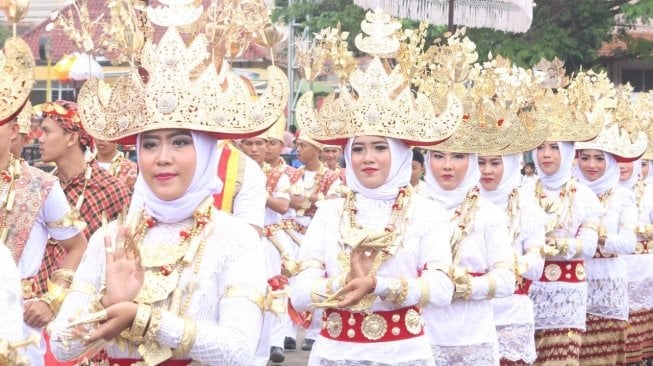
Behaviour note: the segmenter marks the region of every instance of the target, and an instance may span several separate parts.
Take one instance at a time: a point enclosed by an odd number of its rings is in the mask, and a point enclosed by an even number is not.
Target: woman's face
[[[634,162],[620,162],[618,163],[620,174],[620,181],[626,181],[632,177],[633,171]]]
[[[478,156],[478,163],[481,174],[480,183],[483,188],[487,191],[495,191],[502,179],[504,170],[503,161],[501,156],[495,155],[490,156]]]
[[[592,149],[585,149],[579,151],[579,156],[578,160],[579,168],[581,172],[586,179],[591,182],[596,180],[603,176],[607,165],[603,151]]]
[[[162,129],[141,134],[138,159],[140,170],[146,183],[157,197],[166,201],[172,201],[183,196],[192,182],[195,171],[196,159],[196,152],[190,131],[179,129]]]
[[[560,169],[561,159],[560,151],[559,147],[558,142],[554,141],[547,141],[538,146],[536,151],[537,161],[539,171],[547,175],[553,175]]]
[[[641,175],[642,179],[643,179],[647,178],[650,172],[649,169],[649,160],[646,160],[642,159],[641,162],[642,165],[641,170]]]
[[[445,190],[452,190],[458,187],[466,175],[469,164],[469,154],[463,153],[454,153],[435,151],[431,151],[430,161],[429,162],[433,177],[441,188]]]
[[[361,184],[367,188],[376,188],[385,183],[389,176],[391,165],[391,154],[390,147],[387,141],[384,137],[372,136],[359,136],[354,139],[351,149],[351,162],[352,168],[356,177]]]

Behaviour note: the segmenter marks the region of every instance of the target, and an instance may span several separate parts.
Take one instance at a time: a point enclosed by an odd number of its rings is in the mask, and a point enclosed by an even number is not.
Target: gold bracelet
[[[598,233],[599,231],[599,225],[594,223],[586,222],[585,222],[580,225],[579,230],[582,229],[589,229],[594,231]]]
[[[56,270],[50,275],[51,280],[54,282],[58,280],[61,280],[70,284],[73,282],[74,274],[75,276],[75,271],[71,269],[65,268],[61,268]]]
[[[99,293],[92,296],[89,311],[91,313],[97,312],[105,309],[101,302],[101,298],[103,297],[103,293]]]
[[[485,275],[488,281],[488,292],[486,297],[487,301],[495,297],[496,293],[496,286],[497,288],[495,277],[494,279],[493,275],[489,273]]]
[[[158,332],[161,319],[162,313],[160,308],[153,308],[151,314],[149,324],[145,333],[144,338],[144,342],[151,342],[155,341]]]
[[[57,315],[59,311],[65,297],[68,293],[68,289],[60,285],[55,283],[48,279],[47,282],[48,291],[39,299],[46,303],[53,313],[55,315]]]
[[[400,288],[398,293],[396,297],[393,301],[394,304],[398,305],[402,305],[406,299],[406,298],[408,294],[408,287],[409,285],[407,279],[401,276],[400,281]]]
[[[224,298],[244,298],[250,301],[259,307],[259,309],[264,310],[265,301],[265,297],[261,293],[261,292],[251,288],[239,287],[229,287],[226,291]]]
[[[130,328],[129,339],[134,342],[139,343],[142,341],[151,315],[152,309],[150,305],[144,304],[138,304],[138,309],[134,319]]]
[[[393,278],[388,281],[388,295],[383,298],[384,301],[388,301],[389,302],[394,303],[396,302],[399,295],[400,287],[401,287],[401,283],[400,279],[396,278]]]
[[[430,300],[430,287],[428,282],[425,278],[421,277],[418,280],[418,281],[420,285],[420,291],[421,289],[419,300],[416,306],[421,309],[427,306]]]
[[[184,318],[184,329],[181,340],[179,344],[176,348],[172,349],[173,357],[180,357],[188,353],[194,344],[196,339],[197,332],[197,328],[196,324],[194,320],[190,318]]]

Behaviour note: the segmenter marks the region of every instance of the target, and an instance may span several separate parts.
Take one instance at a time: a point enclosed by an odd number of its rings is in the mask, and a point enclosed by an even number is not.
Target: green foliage
[[[476,29],[468,28],[467,34],[477,45],[480,61],[486,60],[490,51],[495,55],[502,55],[511,59],[519,66],[530,67],[543,58],[551,59],[556,56],[565,61],[567,70],[571,71],[599,66],[604,60],[599,59],[598,51],[602,43],[611,40],[615,29],[626,43],[626,49],[618,56],[632,58],[651,57],[653,43],[642,40],[632,39],[625,32],[635,19],[653,19],[653,0],[641,0],[634,2],[626,0],[539,0],[534,8],[533,23],[528,32],[521,34],[514,34],[488,29]],[[323,0],[313,1],[305,0],[297,1],[289,8],[286,0],[277,0],[277,8],[273,14],[273,19],[287,21],[293,17],[300,26],[309,26],[313,33],[323,28],[336,26],[339,21],[343,30],[355,35],[360,32],[360,23],[364,16],[364,10],[354,5],[352,0]],[[426,38],[430,42],[446,33],[446,27],[442,25],[430,25]],[[417,21],[403,20],[404,25],[417,26]],[[622,23],[616,24],[614,19],[623,19]],[[623,17],[614,17],[620,13]]]
[[[4,42],[11,34],[10,30],[2,26],[0,26],[0,48],[2,48],[4,44]]]

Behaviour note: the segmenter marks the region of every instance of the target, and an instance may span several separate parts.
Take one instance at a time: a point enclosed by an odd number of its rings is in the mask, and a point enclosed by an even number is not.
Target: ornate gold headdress
[[[641,120],[641,125],[645,127],[648,138],[647,148],[641,159],[653,160],[653,92],[649,92],[647,93],[639,93],[635,101],[633,106],[635,117]]]
[[[613,100],[614,102],[613,108],[606,109],[604,113],[604,123],[603,128],[597,137],[590,141],[576,143],[576,149],[596,149],[610,153],[615,156],[618,161],[626,162],[635,160],[642,156],[647,149],[648,139],[643,123],[649,124],[635,112],[639,108],[650,108],[650,104],[643,100],[633,102],[631,98],[632,87],[626,85],[614,89],[615,93],[609,92],[610,95],[614,94]]]
[[[13,37],[8,38],[5,42],[4,48],[0,53],[0,125],[8,122],[14,119],[21,110],[27,101],[34,82],[34,73],[35,63],[34,58],[28,45],[21,39],[16,37],[15,32]],[[24,1],[8,1],[6,5],[1,8],[7,17],[9,21],[15,25],[26,12],[28,2]]]
[[[326,96],[318,113],[314,108],[312,92],[307,92],[300,98],[296,110],[296,118],[303,131],[315,140],[325,143],[342,145],[349,138],[362,135],[373,135],[397,138],[415,145],[428,145],[444,140],[454,132],[462,117],[462,107],[454,95],[447,96],[447,107],[438,115],[428,97],[424,93],[412,91],[408,70],[400,63],[391,70],[387,59],[404,50],[397,33],[402,25],[378,8],[373,12],[368,12],[360,27],[365,34],[359,34],[355,39],[356,47],[374,58],[365,71],[360,70],[347,47],[346,36],[338,30],[328,29],[321,32],[312,48],[316,52],[311,56],[306,50],[300,51],[300,63],[306,77],[315,77],[321,73],[322,61],[328,58],[332,63],[334,72],[339,76],[340,84],[337,90]]]
[[[569,141],[573,142],[591,140],[600,132],[603,124],[603,109],[611,103],[611,95],[605,94],[609,89],[609,81],[606,74],[595,74],[591,71],[578,73],[570,83],[564,75],[563,63],[557,59],[552,62],[542,60],[534,67],[535,75],[542,74],[546,75],[543,85],[547,89],[542,99],[542,110],[547,121],[550,126],[548,141]]]
[[[204,14],[202,5],[196,6],[194,1],[186,0],[164,1],[164,6],[147,9],[149,19],[155,24],[169,27],[157,45],[150,40],[146,42],[140,55],[141,65],[126,76],[119,79],[112,88],[101,80],[91,79],[84,84],[78,97],[79,113],[87,131],[96,138],[107,140],[118,140],[151,130],[170,128],[180,128],[208,132],[222,138],[240,138],[257,135],[273,124],[283,112],[288,94],[287,77],[278,67],[270,66],[267,70],[269,77],[266,91],[259,97],[254,96],[251,81],[235,73],[224,58],[225,51],[215,48],[225,44],[217,41],[218,30],[209,16]],[[180,33],[180,27],[203,29],[196,24],[206,21],[203,32],[198,32],[187,47]],[[242,29],[234,25],[231,31],[220,28],[222,35]],[[225,2],[220,11],[227,11],[226,6],[232,2]]]
[[[16,118],[19,128],[19,133],[23,134],[27,134],[29,131],[31,123],[31,119],[33,114],[33,110],[31,102],[28,100],[25,104],[21,111]]]
[[[283,142],[286,129],[286,117],[282,114],[278,119],[266,132],[268,139],[273,138],[279,140]]]
[[[434,78],[447,81],[439,89],[434,88],[431,95],[442,94],[442,87],[453,91],[462,99],[465,113],[460,127],[449,139],[438,145],[427,147],[434,150],[467,153],[492,154],[506,154],[516,150],[520,150],[532,142],[528,138],[538,139],[543,133],[543,127],[538,120],[537,109],[534,97],[535,84],[530,73],[525,70],[512,65],[510,61],[501,57],[494,58],[482,65],[476,63],[475,45],[464,35],[465,29],[459,29],[455,34],[448,36],[446,44],[439,45],[438,51],[430,52],[432,63],[439,66],[431,69]]]

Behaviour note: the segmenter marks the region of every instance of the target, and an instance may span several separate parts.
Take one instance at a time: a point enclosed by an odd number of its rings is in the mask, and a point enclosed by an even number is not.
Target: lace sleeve
[[[574,237],[567,238],[569,242],[567,251],[564,255],[565,259],[570,260],[574,258],[592,258],[596,252],[598,236],[598,231],[590,227],[598,227],[600,221],[598,215],[603,210],[596,195],[588,188],[579,184],[577,187],[577,195],[575,199],[574,210],[573,215],[577,217],[575,221],[579,223],[580,227]]]
[[[545,226],[547,219],[547,215],[535,201],[528,201],[524,205],[522,212],[521,224],[522,230],[520,237],[522,237],[520,247],[522,251],[518,253],[518,263],[520,274],[524,279],[537,280],[541,277],[544,265],[544,259],[541,255],[541,249],[544,245],[545,241]]]
[[[304,265],[311,262],[324,264],[325,260],[324,247],[328,244],[324,242],[324,230],[334,230],[338,224],[336,220],[338,208],[335,203],[341,204],[342,200],[327,200],[320,202],[319,207],[307,230],[298,253],[298,261]],[[317,281],[324,280],[325,270],[318,265],[312,265],[300,271],[295,278],[291,295],[292,305],[299,311],[303,311],[310,310],[312,301],[311,294],[313,290],[326,292],[324,286],[313,289]]]
[[[486,260],[489,270],[484,276],[472,278],[472,290],[471,299],[476,300],[481,300],[491,297],[505,297],[513,294],[515,287],[515,275],[511,268],[514,261],[514,257],[510,245],[509,233],[507,227],[507,220],[504,213],[497,208],[486,210],[487,222],[484,228],[485,252]]]
[[[197,331],[195,343],[186,357],[205,364],[218,365],[246,365],[252,362],[259,336],[262,320],[262,310],[248,297],[227,297],[224,293],[219,301],[217,316],[206,316],[199,314],[204,308],[196,309],[194,319],[206,319],[197,322]],[[225,289],[243,289],[264,296],[266,288],[266,267],[262,252],[258,246],[260,242],[252,229],[248,226],[238,231],[238,235],[231,235],[232,241],[224,244],[223,250],[234,247],[234,252],[229,255],[228,265],[223,273],[217,273],[217,277],[224,276]],[[163,312],[157,339],[164,346],[174,348],[178,346],[184,330],[183,319],[169,312]],[[209,299],[199,299],[198,306],[204,301],[212,301]]]
[[[68,319],[88,314],[92,295],[101,289],[106,263],[106,257],[103,238],[104,230],[100,229],[93,234],[75,274],[70,293],[66,297],[56,318],[51,324],[51,344],[52,352],[58,360],[71,360],[81,355],[91,347],[82,345],[81,339],[70,339],[67,335]],[[112,231],[116,223],[110,223],[108,230]]]
[[[630,254],[634,253],[637,239],[635,232],[637,225],[637,208],[633,197],[630,194],[627,199],[620,200],[619,204],[623,207],[619,213],[619,219],[617,232],[608,232],[605,243],[605,250],[610,253],[625,254]]]

